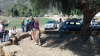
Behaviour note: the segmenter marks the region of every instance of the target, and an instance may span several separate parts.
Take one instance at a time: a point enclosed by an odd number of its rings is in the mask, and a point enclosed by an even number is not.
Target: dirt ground
[[[53,39],[57,39],[58,36],[56,35],[57,36],[53,35],[51,36],[43,35],[42,34],[41,39],[42,46],[35,45],[33,40],[29,40],[31,39],[29,37],[24,39],[20,41],[18,46],[22,48],[23,50],[23,55],[26,56],[77,56],[79,55],[72,53],[74,52],[68,49],[64,50],[66,49],[60,49],[60,47],[64,48],[62,46],[68,43],[65,41],[65,42],[61,44],[62,43],[56,43],[56,41],[53,45],[53,43],[55,40]],[[46,37],[48,38],[50,39],[46,39]],[[58,41],[59,41],[59,40],[58,39]]]
[[[62,38],[58,38],[58,35],[56,34],[48,35],[42,34],[41,39],[41,43],[42,45],[41,46],[35,45],[34,41],[29,39],[31,38],[29,37],[28,37],[20,41],[19,40],[19,45],[17,45],[23,49],[23,56],[100,56],[100,48],[99,44],[98,46],[93,44],[89,44],[91,43],[87,41],[84,41],[86,42],[78,40],[78,39],[76,38],[80,36],[76,35],[67,34],[69,35],[63,35],[63,37]]]

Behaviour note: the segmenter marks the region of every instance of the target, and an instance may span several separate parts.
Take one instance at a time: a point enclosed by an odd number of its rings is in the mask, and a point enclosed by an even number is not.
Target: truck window
[[[66,24],[69,24],[69,22],[66,22]]]
[[[81,25],[81,23],[77,22],[76,21],[76,25]]]
[[[70,22],[70,25],[74,25],[74,22]]]

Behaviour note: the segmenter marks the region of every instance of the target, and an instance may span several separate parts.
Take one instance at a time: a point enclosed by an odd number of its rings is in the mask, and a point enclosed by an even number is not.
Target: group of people
[[[25,21],[25,26],[24,24],[24,20],[22,20],[21,25],[22,32],[24,32],[24,28],[26,27],[26,32],[30,31],[31,41],[32,39],[36,42],[34,43],[37,44],[41,45],[40,40],[41,32],[39,28],[39,20],[37,19],[31,18],[31,21],[29,23],[29,19],[28,17]]]
[[[22,32],[25,32],[25,29],[23,28],[26,28],[26,32],[31,31],[33,31],[33,29],[39,29],[39,20],[37,19],[31,18],[31,21],[29,23],[29,19],[28,17],[25,21],[25,25],[24,22],[24,20],[22,20],[21,25]]]
[[[10,36],[15,36],[17,34],[16,26],[13,27],[13,29],[11,28],[9,30],[5,30],[5,27],[8,26],[10,22],[8,21],[8,23],[5,24],[6,20],[4,19],[2,21],[0,21],[0,42],[2,42],[2,41],[9,41],[9,38]],[[31,31],[32,32],[34,29],[38,29],[41,36],[40,29],[39,29],[39,20],[38,19],[31,18],[31,21],[29,21],[29,18],[28,18],[25,20],[25,24],[24,24],[24,20],[22,20],[22,22],[21,22],[21,29],[22,29],[22,32],[25,32],[24,28],[26,28],[26,32]],[[64,23],[63,23],[62,19],[60,18],[60,21],[59,21],[59,37],[62,37],[62,28]],[[4,38],[3,38],[4,35]],[[31,34],[31,33],[30,33]],[[3,39],[4,39],[4,40]]]
[[[22,32],[24,32],[24,28],[26,25],[26,32],[31,31],[33,31],[33,29],[39,29],[39,23],[38,19],[33,20],[35,19],[33,18],[32,17],[30,22],[29,23],[29,19],[28,17],[25,21],[25,26],[24,24],[24,20],[22,20],[21,25]],[[60,19],[59,24],[59,37],[62,37],[62,28],[64,24],[64,23],[60,17],[59,21]]]
[[[8,23],[5,23],[7,21],[4,19],[2,21],[0,21],[0,43],[4,41],[9,41],[9,38],[11,35],[16,35],[17,31],[16,31],[16,27],[15,26],[13,27],[13,32],[11,28],[8,30],[5,29],[5,27],[9,25],[10,21],[8,21]],[[11,33],[12,32],[12,34]],[[3,37],[4,37],[4,38]],[[4,39],[4,40],[3,39]]]
[[[8,20],[8,23],[4,23],[7,21],[4,19],[1,21],[0,22],[0,43],[4,41],[9,41],[9,37],[17,35],[17,33],[16,26],[13,27],[13,30],[10,26],[9,30],[5,30],[5,27],[9,25],[10,22]],[[26,27],[26,32],[31,31],[31,32],[35,29],[39,29],[40,32],[39,25],[39,20],[37,19],[31,18],[31,20],[30,22],[28,17],[25,21],[25,25],[24,22],[24,20],[22,20],[21,25],[22,32],[25,32],[24,28]]]

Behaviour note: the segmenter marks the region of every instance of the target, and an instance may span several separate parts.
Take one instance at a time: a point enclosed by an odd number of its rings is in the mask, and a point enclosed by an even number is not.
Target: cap
[[[39,19],[34,19],[37,20]]]

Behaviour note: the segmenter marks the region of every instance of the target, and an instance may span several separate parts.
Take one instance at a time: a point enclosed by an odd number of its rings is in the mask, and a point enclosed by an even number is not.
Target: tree
[[[39,10],[38,11],[38,12],[42,12],[40,11],[46,9],[46,10],[52,7],[57,7],[59,11],[60,11],[64,14],[70,15],[72,12],[73,11],[77,9],[81,10],[83,13],[84,19],[83,20],[83,24],[81,32],[82,37],[83,36],[89,36],[91,32],[91,28],[90,30],[89,26],[92,19],[100,10],[100,0],[30,0],[32,6],[35,11]]]
[[[84,19],[83,20],[83,24],[82,28],[81,35],[85,36],[89,36],[90,35],[91,29],[89,29],[89,26],[92,19],[100,10],[100,7],[98,2],[100,2],[99,0],[98,1],[94,0],[92,0],[90,5],[88,5],[88,1],[86,0],[82,0],[83,10]],[[86,33],[88,34],[83,34]],[[92,7],[91,8],[91,6],[92,6]]]
[[[77,12],[82,12],[82,11],[75,8],[74,7],[73,0],[66,0],[68,1],[64,0],[29,0],[33,11],[34,11],[35,14],[39,15],[41,11],[43,12],[44,10],[44,14],[49,10],[53,10],[55,8],[59,9],[58,10],[58,11],[63,13],[63,15],[68,15],[70,18],[70,15],[74,15],[78,13]],[[79,13],[81,14],[83,13]]]
[[[0,11],[0,15],[3,13],[1,9]]]

